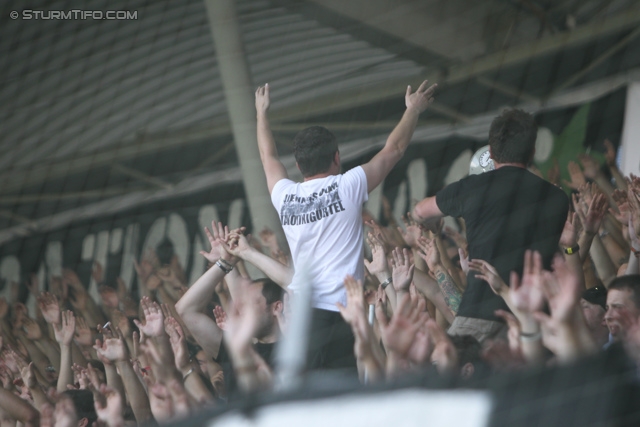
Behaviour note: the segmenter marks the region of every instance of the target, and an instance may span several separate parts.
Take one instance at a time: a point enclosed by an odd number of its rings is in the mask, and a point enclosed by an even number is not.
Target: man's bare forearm
[[[187,312],[203,312],[206,308],[208,304],[212,299],[215,292],[215,286],[224,276],[224,272],[218,267],[214,265],[205,272],[186,292],[175,305],[177,312],[181,315]]]
[[[443,265],[438,265],[434,272],[437,282],[444,296],[445,301],[451,310],[455,313],[458,311],[462,297],[462,295],[455,282]]]
[[[260,155],[263,162],[268,158],[278,159],[278,154],[273,135],[271,130],[267,112],[262,112],[258,111],[257,116],[257,138]]]
[[[118,361],[117,366],[121,375],[123,384],[131,406],[131,408],[138,424],[142,424],[152,419],[152,415],[148,397],[143,384],[141,383],[130,362],[128,361]]]
[[[246,261],[251,263],[267,275],[271,279],[284,289],[286,289],[291,282],[293,275],[293,270],[274,259],[253,248],[247,250],[240,253],[241,258]]]
[[[416,127],[420,113],[420,111],[414,108],[407,108],[398,124],[391,133],[388,138],[384,148],[396,153],[398,160],[402,157],[409,144]]]
[[[595,235],[590,249],[590,253],[597,273],[599,277],[605,284],[616,275],[616,269],[599,237]]]
[[[424,272],[416,268],[414,271],[414,283],[417,289],[421,292],[434,304],[436,308],[445,318],[450,323],[454,320],[455,314],[447,303],[442,291],[439,286],[440,285]]]

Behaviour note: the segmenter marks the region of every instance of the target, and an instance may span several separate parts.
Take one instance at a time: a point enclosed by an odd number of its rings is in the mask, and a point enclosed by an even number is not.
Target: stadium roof
[[[59,227],[74,220],[118,212],[153,200],[160,200],[241,179],[204,1],[200,0],[168,1],[36,1],[28,3],[7,0],[0,8],[0,242]],[[614,91],[640,76],[640,2],[633,0],[237,0],[237,12],[254,86],[267,82],[272,86],[272,121],[281,154],[291,154],[290,140],[297,130],[311,124],[322,124],[337,132],[345,159],[379,147],[402,113],[405,85],[418,85],[424,77],[439,83],[437,102],[422,116],[415,140],[430,141],[456,134],[482,138],[493,114],[506,106],[523,106],[534,111],[577,105]],[[116,20],[74,19],[44,19],[56,11],[128,10],[136,19]]]

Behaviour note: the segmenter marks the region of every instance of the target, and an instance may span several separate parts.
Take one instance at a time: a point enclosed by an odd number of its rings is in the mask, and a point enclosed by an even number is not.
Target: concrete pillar
[[[640,115],[640,82],[632,82],[627,89],[627,93],[625,115],[621,145],[618,155],[620,171],[626,176],[632,173],[636,175],[640,174],[640,143],[637,142],[640,140],[640,121],[637,120]]]
[[[245,56],[234,0],[205,0],[208,16],[213,38],[217,62],[221,77],[236,148],[243,177],[243,181],[252,221],[254,235],[267,225],[277,234],[283,248],[286,244],[278,215],[271,202],[262,165],[260,160],[256,134],[255,92]]]

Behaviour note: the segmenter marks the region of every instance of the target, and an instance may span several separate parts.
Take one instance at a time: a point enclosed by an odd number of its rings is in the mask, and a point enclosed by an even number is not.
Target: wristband
[[[387,286],[392,283],[392,277],[389,277],[383,282],[381,284],[383,290],[386,289]]]
[[[230,263],[226,260],[222,258],[219,258],[219,261],[223,264],[228,268],[233,269],[234,265]]]
[[[637,257],[640,257],[640,250],[635,249],[632,245],[630,248],[632,253]]]
[[[189,375],[194,372],[194,368],[192,367],[187,373],[183,375],[183,381],[186,380]]]
[[[230,273],[233,269],[233,267],[229,267],[225,266],[220,262],[222,260],[218,260],[215,264],[217,266],[226,274]]]
[[[567,248],[564,249],[565,254],[571,255],[579,252],[580,248],[579,244],[575,244],[577,245]]]
[[[542,338],[542,335],[540,331],[539,332],[531,333],[520,333],[520,340],[525,341],[536,341]]]

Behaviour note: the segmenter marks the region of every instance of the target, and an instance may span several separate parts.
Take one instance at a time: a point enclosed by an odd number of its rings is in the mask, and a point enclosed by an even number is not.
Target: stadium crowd
[[[272,199],[281,217],[289,245],[280,245],[275,233],[265,228],[257,238],[214,222],[206,232],[211,247],[200,255],[209,262],[206,272],[191,285],[170,247],[147,248],[136,264],[138,288],[134,296],[121,281],[105,284],[101,265],[95,264],[92,277],[99,285],[100,301],[94,301],[75,272],[65,268],[62,277],[50,277],[44,293],[34,277],[25,284],[38,302],[34,319],[22,303],[0,300],[0,414],[2,426],[71,426],[163,423],[186,417],[203,408],[219,405],[273,388],[275,345],[289,331],[290,306],[301,286],[313,284],[314,314],[309,348],[308,369],[349,369],[365,383],[378,383],[426,369],[434,375],[453,375],[465,378],[552,364],[566,364],[616,345],[623,345],[631,361],[640,362],[640,177],[624,177],[616,166],[614,145],[606,141],[605,166],[586,154],[567,165],[557,165],[544,176],[532,166],[533,116],[511,109],[495,120],[488,140],[497,170],[466,178],[418,204],[400,223],[385,204],[383,225],[361,208],[367,193],[377,186],[403,155],[419,116],[428,106],[436,87],[423,84],[416,92],[406,90],[407,111],[378,157],[342,175],[335,138],[325,129],[304,130],[296,140],[296,159],[306,181],[290,182],[277,158],[268,125],[269,87],[257,90],[258,141]],[[502,187],[479,192],[477,181],[500,173],[519,174],[524,178],[500,178]],[[521,197],[528,184],[545,190],[533,197],[534,207]],[[261,270],[266,278],[253,280],[247,272],[247,262]],[[571,181],[560,182],[559,166],[569,168]],[[455,217],[456,229],[444,225],[444,215]],[[514,195],[507,205],[501,208],[502,193]],[[305,196],[299,188],[307,183],[316,186]],[[368,317],[369,306],[376,307],[373,323]],[[516,182],[519,189],[504,188],[504,182]],[[504,148],[510,144],[524,147],[520,151]],[[372,259],[364,258],[365,242]],[[481,194],[485,201],[475,200],[472,194]],[[336,230],[323,229],[329,221]],[[569,199],[560,187],[572,191]]]

